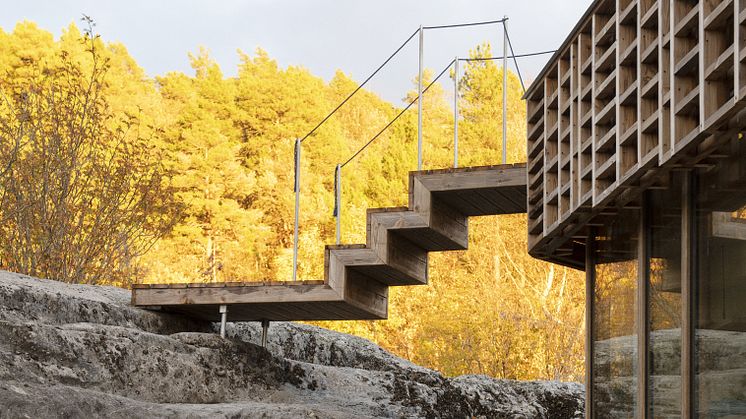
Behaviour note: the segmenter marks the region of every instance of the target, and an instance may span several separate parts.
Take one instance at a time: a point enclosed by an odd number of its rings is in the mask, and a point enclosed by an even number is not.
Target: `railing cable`
[[[421,98],[420,97],[419,94],[416,98],[409,102],[409,104],[394,118],[384,127],[372,138],[356,152],[346,161],[339,166],[344,167],[359,155],[363,151],[374,141],[381,135]],[[442,75],[445,74],[454,62],[456,60],[452,60],[435,78],[435,79],[426,86],[423,90],[423,96],[435,82],[437,82]]]
[[[420,30],[418,27],[404,42],[370,75],[351,93],[336,107],[320,122],[299,141],[303,142],[311,135],[332,116],[346,103],[361,89],[386,65],[409,43]]]
[[[346,161],[340,165],[341,167],[345,166],[356,157],[381,135],[408,110],[416,103],[419,98],[419,96],[414,99],[391,121],[370,140]],[[488,57],[466,58],[459,58],[458,60],[463,62],[500,60],[504,58],[510,58],[514,59],[541,55],[552,54],[556,52],[556,50],[549,50],[540,52],[514,55],[512,55],[505,57]],[[427,87],[423,89],[423,94],[448,70],[455,60],[452,60]]]
[[[373,72],[353,91],[300,140],[302,142],[312,135],[359,91],[374,77],[421,31],[419,27]],[[421,30],[427,30],[464,27],[495,24],[502,24],[508,19],[504,19],[468,23],[444,25],[423,26]],[[551,51],[529,54],[515,55],[512,44],[508,35],[508,44],[512,55],[506,58],[512,58],[515,62],[517,73],[521,82],[524,91],[525,93],[525,85],[517,62],[517,58],[527,57],[556,52]],[[488,59],[460,59],[463,61],[475,61],[497,59],[502,59],[502,57],[492,57]]]
[[[513,59],[518,58],[530,57],[534,56],[550,54],[554,54],[557,50],[549,50],[547,51],[538,52],[534,53],[530,53],[514,55],[510,55],[506,57],[501,56],[493,57],[485,57],[463,58],[459,58],[459,61],[465,62],[472,61],[482,61],[501,60],[505,58]]]
[[[514,63],[516,68],[516,71],[520,81],[523,91],[524,95],[526,91],[526,88],[523,80],[515,53],[513,49],[512,43],[509,36],[507,29],[507,27],[505,27],[505,35],[510,51],[513,56]]]
[[[459,27],[465,27],[474,26],[495,24],[499,24],[503,23],[508,19],[504,18],[503,19],[486,21],[474,22],[469,23],[453,24],[443,25],[427,26],[423,26],[423,29],[427,30],[434,29],[454,28]]]
[[[418,171],[422,163],[421,151],[422,131],[422,106],[424,94],[454,65],[454,167],[458,167],[458,124],[459,114],[458,105],[459,97],[458,90],[459,62],[503,60],[503,164],[506,160],[506,151],[507,141],[505,104],[507,100],[506,96],[507,70],[507,59],[513,59],[524,94],[527,90],[518,63],[518,58],[530,57],[556,53],[556,50],[545,51],[523,54],[516,54],[507,30],[507,17],[499,20],[435,26],[420,26],[387,60],[310,132],[301,141],[305,139],[312,134],[370,80],[376,74],[416,35],[420,35],[419,50],[419,71],[417,96],[412,100],[389,122],[347,160],[341,164],[337,164],[335,168],[334,195],[334,206],[333,215],[336,219],[336,244],[341,245],[342,191],[342,169],[358,156],[387,130],[416,103],[418,104]],[[503,55],[499,57],[485,57],[463,58],[455,57],[423,90],[423,35],[425,30],[474,26],[502,23],[504,36],[503,43]],[[294,262],[294,270],[297,269]]]

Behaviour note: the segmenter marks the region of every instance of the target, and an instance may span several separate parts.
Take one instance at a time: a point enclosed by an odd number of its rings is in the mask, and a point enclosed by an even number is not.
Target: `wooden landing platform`
[[[357,304],[347,302],[334,290],[322,280],[316,281],[203,283],[161,284],[137,284],[132,286],[132,305],[142,306],[163,311],[182,313],[199,319],[216,322],[220,320],[219,306],[224,304],[229,306],[229,320],[234,321],[257,321],[265,319],[276,321],[305,320],[314,320],[379,319],[384,317],[372,315],[369,310],[363,309]]]
[[[413,172],[409,179],[418,179],[434,196],[466,216],[478,216],[526,213],[527,209],[527,192],[526,163],[521,163],[514,164],[431,170],[417,172]],[[410,193],[414,189],[410,187]]]
[[[368,210],[367,216],[367,242],[363,244],[325,247],[325,280],[294,282],[238,282],[202,284],[137,284],[132,287],[132,304],[139,307],[179,313],[209,321],[220,321],[219,305],[228,306],[228,321],[352,320],[387,319],[389,286],[423,285],[428,283],[428,251],[464,250],[468,245],[468,216],[525,213],[527,205],[526,164],[517,164],[410,172],[409,207]]]

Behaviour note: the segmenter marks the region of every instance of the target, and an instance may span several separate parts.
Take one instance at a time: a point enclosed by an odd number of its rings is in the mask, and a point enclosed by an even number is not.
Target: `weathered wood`
[[[197,304],[221,304],[302,302],[311,300],[318,301],[333,301],[339,299],[339,294],[327,285],[309,285],[297,284],[295,285],[249,286],[228,286],[220,288],[201,288],[169,287],[145,289],[134,289],[135,305],[149,306],[158,305]]]
[[[651,353],[649,353],[650,335],[649,293],[650,289],[650,270],[648,264],[652,257],[652,241],[650,224],[652,216],[649,195],[644,195],[641,214],[638,227],[637,258],[637,279],[635,321],[635,333],[637,337],[636,353],[637,357],[636,380],[636,387],[637,399],[635,416],[643,418],[648,415],[649,407],[649,394],[650,390],[649,383],[650,370],[649,366]]]
[[[681,249],[681,331],[682,335],[681,344],[681,386],[682,418],[689,418],[693,417],[695,401],[694,394],[695,382],[695,339],[697,296],[696,285],[697,275],[696,271],[697,245],[695,241],[697,237],[696,228],[696,205],[693,192],[696,188],[695,177],[693,173],[687,173],[683,178],[682,192]]]
[[[432,192],[459,191],[470,189],[500,189],[513,186],[526,188],[526,180],[525,164],[516,164],[514,165],[488,166],[479,168],[468,168],[468,170],[454,169],[447,171],[414,172],[410,175],[414,177],[428,190]]]
[[[348,270],[344,295],[345,301],[363,310],[374,313],[383,318],[387,318],[388,302],[388,286],[385,285],[364,275]]]
[[[325,285],[307,285],[301,284],[282,286],[275,285],[266,287],[246,286],[229,286],[221,288],[133,288],[133,306],[159,306],[160,310],[184,313],[195,317],[215,321],[219,320],[218,306],[224,304],[229,306],[229,321],[268,320],[329,320],[380,319],[386,317],[387,289],[381,284],[367,284],[361,280],[356,280],[349,288],[348,295],[343,296]]]
[[[391,286],[425,284],[427,280],[426,271],[426,259],[420,260],[405,257],[407,261],[413,262],[414,266],[401,266],[404,262],[399,258],[388,263],[379,257],[375,250],[363,246],[363,248],[341,249],[331,249],[328,260],[329,266],[328,275],[329,284],[338,290],[344,283],[345,270],[354,270],[382,283]]]
[[[377,314],[371,313],[347,302],[339,301],[321,304],[314,302],[286,303],[282,305],[283,311],[278,311],[277,303],[265,303],[246,305],[233,304],[228,306],[228,321],[259,321],[263,320],[280,321],[343,320],[376,320],[384,318]],[[158,308],[162,311],[178,313],[199,319],[215,322],[219,321],[218,305],[175,305]]]
[[[428,284],[428,252],[438,250],[462,250],[468,246],[468,216],[526,212],[526,165],[493,166],[414,172],[410,174],[410,206],[369,210],[367,214],[367,243],[363,245],[345,245],[325,246],[324,280],[288,282],[246,282],[179,284],[136,284],[132,290],[134,306],[158,307],[162,310],[184,313],[199,318],[215,321],[219,319],[218,306],[228,305],[228,321],[247,320],[328,320],[381,319],[387,316],[389,286]]]
[[[595,0],[562,45],[527,91],[527,176],[531,181],[528,187],[529,238],[530,253],[558,263],[556,239],[569,243],[573,236],[565,234],[588,219],[573,214],[590,210],[593,219],[605,208],[621,205],[620,200],[637,199],[651,178],[662,177],[671,169],[707,167],[708,149],[743,130],[743,113],[746,108],[746,77],[743,73],[746,50],[742,34],[746,31],[742,1]],[[575,262],[582,267],[584,261],[579,257]],[[480,199],[471,198],[472,205]]]
[[[465,239],[468,233],[467,226],[452,219],[446,220],[454,223],[449,230],[445,230],[439,223],[430,222],[419,214],[406,209],[394,212],[368,212],[368,234],[369,246],[373,242],[387,241],[386,234],[396,234],[405,237],[426,251],[463,250],[465,246]],[[445,232],[450,231],[451,235]]]

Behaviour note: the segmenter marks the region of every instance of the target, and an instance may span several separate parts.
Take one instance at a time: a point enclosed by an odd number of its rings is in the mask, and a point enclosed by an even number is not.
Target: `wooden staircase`
[[[468,247],[468,217],[473,216],[526,213],[527,176],[525,164],[504,165],[412,172],[409,177],[409,207],[369,209],[367,213],[367,244],[325,246],[325,279],[321,281],[164,284],[137,284],[132,287],[132,305],[182,313],[193,317],[213,321],[220,320],[219,305],[227,305],[230,321],[274,320],[350,320],[387,318],[388,302],[388,287],[428,284],[428,253],[432,251],[463,250]]]

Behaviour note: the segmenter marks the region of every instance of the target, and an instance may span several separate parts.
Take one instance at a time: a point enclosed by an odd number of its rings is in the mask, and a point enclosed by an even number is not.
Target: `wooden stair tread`
[[[166,284],[148,283],[132,284],[131,289],[168,289],[191,288],[214,288],[237,287],[260,287],[283,286],[321,285],[325,284],[325,280],[304,280],[300,281],[252,281],[230,282],[195,283],[170,283]]]
[[[454,168],[411,172],[409,176],[409,206],[367,209],[367,244],[329,245],[325,247],[324,280],[169,284],[136,284],[132,286],[132,305],[180,313],[197,318],[212,321],[219,321],[218,306],[228,305],[229,321],[271,320],[276,321],[301,320],[347,320],[388,318],[388,286],[418,285],[428,283],[428,251],[465,250],[468,244],[468,216],[526,213],[527,203],[527,175],[525,163],[515,164]]]

